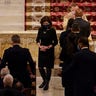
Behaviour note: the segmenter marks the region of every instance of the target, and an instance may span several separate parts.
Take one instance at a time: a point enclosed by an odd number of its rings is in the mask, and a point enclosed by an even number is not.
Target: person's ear
[[[81,49],[83,45],[81,44],[83,43],[79,43],[79,45],[80,49]]]

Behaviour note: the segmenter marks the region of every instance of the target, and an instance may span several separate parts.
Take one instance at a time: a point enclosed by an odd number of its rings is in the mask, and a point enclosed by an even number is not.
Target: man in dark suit
[[[78,45],[80,49],[80,51],[75,54],[71,64],[70,63],[70,68],[69,66],[67,70],[66,68],[67,71],[66,72],[70,71],[70,74],[72,74],[73,86],[72,85],[73,92],[73,96],[94,96],[94,86],[96,86],[96,53],[95,53],[91,51],[90,51],[88,47],[89,47],[88,40],[86,37],[80,37],[80,39],[78,41]]]
[[[21,92],[17,90],[12,88],[13,83],[13,79],[12,75],[8,74],[4,77],[3,81],[4,87],[4,89],[1,89],[0,92],[0,96],[24,96],[22,92],[21,94]]]
[[[74,22],[79,24],[80,28],[80,35],[82,36],[89,37],[91,30],[90,23],[87,21],[83,19],[82,20],[83,13],[81,9],[79,9],[81,8],[77,9],[75,13],[75,16],[76,20],[75,18]]]
[[[28,49],[26,48],[24,48],[20,47],[20,37],[17,35],[13,35],[12,38],[11,37],[13,47],[11,47],[5,50],[3,55],[1,67],[5,67],[7,65],[10,71],[10,75],[11,73],[13,77],[17,79],[25,85],[23,86],[28,88],[31,87],[32,83],[31,85],[32,81],[31,83],[31,78],[35,76],[35,65],[30,53]],[[30,65],[30,69],[29,67]],[[28,70],[29,69],[31,70]]]

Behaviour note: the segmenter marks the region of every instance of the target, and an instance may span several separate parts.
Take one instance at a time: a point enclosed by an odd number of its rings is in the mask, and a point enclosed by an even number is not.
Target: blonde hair
[[[70,6],[71,7],[75,7],[79,5],[75,3],[71,3]]]

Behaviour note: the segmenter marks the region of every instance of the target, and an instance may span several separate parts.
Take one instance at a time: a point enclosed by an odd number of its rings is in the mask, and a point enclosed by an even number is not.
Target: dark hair
[[[72,26],[72,31],[80,31],[80,27],[78,23],[73,23]]]
[[[80,43],[85,46],[89,47],[89,42],[87,37],[81,37],[78,39],[78,43]]]
[[[43,22],[48,21],[50,25],[51,26],[52,26],[52,22],[49,16],[44,16],[43,19],[42,17],[40,22],[42,27],[43,23]]]
[[[16,85],[15,83],[14,88],[20,91],[22,91],[24,87],[22,83],[18,81],[17,83],[16,81]]]
[[[67,25],[66,30],[71,30],[73,22],[74,22],[74,19],[72,18],[71,17],[68,21]]]
[[[11,39],[13,43],[20,43],[20,36],[16,34],[12,36]]]

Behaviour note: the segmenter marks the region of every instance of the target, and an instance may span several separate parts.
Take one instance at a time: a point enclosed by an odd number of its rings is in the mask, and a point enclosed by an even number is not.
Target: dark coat
[[[3,79],[4,78],[0,78],[0,89],[3,89],[4,88]]]
[[[23,93],[20,92],[10,87],[6,87],[6,88],[0,90],[0,96],[24,96]]]
[[[68,73],[64,72],[69,65],[72,60],[73,55],[78,51],[77,48],[77,42],[79,37],[79,33],[72,33],[71,30],[67,30],[67,31],[61,33],[60,38],[60,45],[62,49],[60,55],[60,60],[64,62],[59,65],[62,67],[62,86],[65,87],[65,95],[68,96],[72,96],[73,93],[72,88],[72,79],[71,74],[68,74],[71,72],[66,72]]]
[[[71,31],[69,30],[62,32],[60,35],[59,41],[61,49],[60,56],[61,57],[59,57],[61,61],[63,61],[67,60],[67,56],[66,51],[67,48],[66,47],[67,40],[66,39],[68,35]]]
[[[8,65],[8,67],[10,71],[10,72],[14,78],[16,78],[20,81],[26,86],[24,87],[29,87],[26,85],[30,82],[31,84],[29,74],[27,68],[27,66],[28,62],[31,67],[31,69],[34,75],[35,71],[35,65],[32,58],[30,53],[28,49],[27,48],[23,48],[18,45],[14,45],[14,46],[9,48],[4,51],[4,56],[3,54],[2,62],[1,66],[4,67],[7,65]]]
[[[43,52],[42,50],[41,52],[39,48],[39,51],[38,62],[38,66],[41,67],[48,67],[53,68],[54,66],[54,48],[57,44],[58,43],[55,29],[53,28],[48,29],[50,30],[44,31],[41,27],[38,31],[37,38],[36,37],[36,42],[41,44],[42,45],[46,46],[53,45],[53,47],[49,49],[46,50],[48,51]]]
[[[62,83],[63,87],[66,87],[71,88],[69,86],[73,85],[70,83],[72,83],[71,74],[70,75],[68,71],[67,73],[64,72],[71,62],[74,54],[78,51],[77,46],[77,42],[79,37],[79,33],[73,33],[69,30],[66,31],[61,33],[60,38],[60,45],[62,49],[60,55],[60,60],[64,62],[60,64],[62,68]]]
[[[80,27],[80,35],[82,36],[89,37],[91,30],[91,28],[90,23],[81,18],[76,18],[74,21],[74,23],[78,23]]]
[[[75,55],[71,64],[69,68],[70,74],[71,74],[73,78],[72,77],[73,83],[73,96],[94,96],[94,89],[93,91],[95,84],[96,86],[96,53],[89,51],[89,49],[85,48],[87,49],[83,49],[79,52],[75,54],[77,55]]]
[[[60,57],[59,57],[61,61],[63,61],[67,63],[70,63],[74,53],[78,51],[77,48],[77,42],[79,37],[79,33],[72,33],[71,30],[67,30],[67,31],[61,33],[59,40],[61,49]],[[69,48],[70,45],[70,50]],[[70,52],[70,53],[69,54],[69,52]]]

